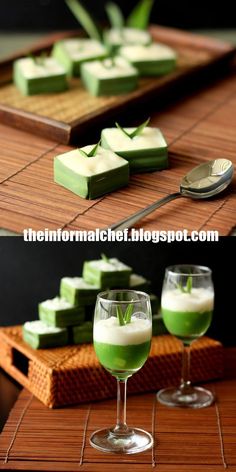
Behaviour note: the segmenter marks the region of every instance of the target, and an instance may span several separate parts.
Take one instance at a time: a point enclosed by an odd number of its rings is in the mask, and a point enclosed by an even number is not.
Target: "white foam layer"
[[[80,60],[91,59],[95,57],[105,55],[107,51],[105,47],[98,41],[91,39],[87,39],[74,38],[70,39],[64,40],[61,43],[65,50],[72,60]]]
[[[96,155],[92,157],[84,157],[77,148],[69,152],[62,154],[57,157],[62,163],[74,172],[80,175],[87,177],[109,171],[113,169],[121,167],[128,164],[124,159],[117,155],[112,151],[104,149],[99,146]],[[90,145],[80,148],[87,153],[91,151],[94,145]]]
[[[147,46],[138,45],[130,46],[123,46],[119,51],[120,54],[127,59],[132,62],[145,61],[158,61],[165,60],[176,59],[176,54],[174,50],[168,46],[161,44],[157,44],[153,43]]]
[[[49,334],[58,333],[62,331],[62,329],[60,328],[49,326],[46,325],[46,324],[39,320],[37,320],[30,322],[26,322],[24,325],[24,329],[31,333],[36,334],[42,335],[45,334]]]
[[[86,71],[95,76],[99,79],[108,79],[124,77],[132,76],[137,75],[137,70],[125,59],[121,57],[115,57],[112,63],[111,59],[107,59],[88,62],[82,64],[82,68]]]
[[[200,312],[200,313],[213,310],[214,302],[214,294],[212,290],[203,288],[192,288],[191,293],[186,293],[181,291],[181,290],[177,288],[173,290],[165,290],[162,295],[161,302],[161,306],[166,309],[173,311],[196,312]]]
[[[95,290],[99,289],[99,287],[88,283],[81,277],[71,277],[73,278],[67,277],[62,278],[62,280],[64,283],[76,289],[82,289]]]
[[[55,299],[49,299],[41,303],[41,306],[47,309],[52,310],[61,310],[68,309],[74,307],[68,301],[63,298],[57,297],[53,298]]]
[[[89,265],[92,267],[101,271],[107,272],[111,272],[115,271],[116,272],[118,271],[131,270],[131,268],[117,259],[118,258],[112,258],[108,260],[110,261],[101,260],[97,260],[89,261]]]
[[[106,32],[106,37],[109,43],[113,45],[132,44],[143,44],[143,45],[147,44],[151,42],[151,38],[150,34],[146,31],[138,29],[132,28],[123,28],[122,30],[114,28],[112,28]]]
[[[127,136],[124,132],[117,128],[107,128],[102,131],[102,135],[106,141],[109,147],[114,151],[118,152],[135,150],[144,149],[154,149],[163,148],[167,146],[167,144],[159,128],[145,127],[141,134],[136,136],[132,139]],[[129,134],[133,132],[136,128],[124,128]]]
[[[27,57],[29,58],[22,58],[17,61],[19,67],[22,75],[27,79],[41,78],[58,75],[65,74],[65,70],[63,66],[54,58],[50,57],[44,58],[38,61],[36,57],[36,62],[33,58]]]
[[[136,317],[133,315],[130,323],[123,326],[120,326],[117,318],[113,316],[107,319],[96,321],[94,324],[94,328],[93,335],[95,341],[105,343],[116,345],[135,345],[143,343],[150,340],[152,335],[152,325],[150,320]]]
[[[140,285],[146,283],[146,279],[142,276],[137,274],[131,274],[130,279],[130,283],[129,285],[131,289],[134,286]]]

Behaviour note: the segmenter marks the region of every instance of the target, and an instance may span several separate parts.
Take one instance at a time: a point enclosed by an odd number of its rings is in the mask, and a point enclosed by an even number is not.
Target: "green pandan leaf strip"
[[[141,0],[135,7],[130,14],[126,22],[128,27],[135,28],[145,30],[148,26],[151,12],[154,2],[154,0]]]
[[[66,3],[69,8],[76,19],[84,29],[90,37],[99,41],[102,41],[102,35],[98,27],[87,10],[83,7],[79,0],[65,0]]]
[[[109,258],[103,253],[101,253],[101,259],[105,262],[109,262]]]
[[[150,116],[145,122],[140,125],[129,135],[131,139],[135,137],[136,136],[140,135],[144,129],[149,123],[150,121]]]
[[[131,318],[133,311],[133,304],[132,304],[128,305],[128,306],[125,313],[124,318],[125,324],[127,324],[131,322]]]
[[[121,308],[119,305],[116,307],[117,317],[119,321],[120,326],[124,326],[125,324],[123,313]]]
[[[127,137],[131,138],[130,134],[120,125],[119,124],[117,121],[115,124],[118,129],[124,133]]]
[[[101,140],[99,140],[99,141],[92,149],[89,153],[86,153],[83,149],[79,148],[79,151],[83,156],[84,157],[88,158],[93,157],[97,154],[97,150],[101,142]]]
[[[187,278],[186,289],[187,293],[191,293],[192,289],[192,276],[190,276]]]
[[[113,2],[110,2],[105,5],[106,12],[109,19],[110,23],[113,28],[120,29],[120,30],[124,28],[125,24],[125,22],[123,14],[121,10],[117,4]]]

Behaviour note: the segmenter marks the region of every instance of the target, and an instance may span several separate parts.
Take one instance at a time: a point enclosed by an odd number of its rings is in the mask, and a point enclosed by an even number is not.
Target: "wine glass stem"
[[[190,393],[191,388],[190,375],[190,346],[182,344],[183,348],[182,349],[182,371],[180,389],[183,394],[187,394]]]
[[[126,399],[127,383],[127,379],[123,380],[117,379],[117,420],[116,425],[113,431],[116,433],[120,434],[124,434],[128,431],[128,427],[126,423]]]

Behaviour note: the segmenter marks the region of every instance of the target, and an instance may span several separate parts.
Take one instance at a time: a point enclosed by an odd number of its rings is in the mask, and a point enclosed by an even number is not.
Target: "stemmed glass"
[[[140,369],[146,361],[150,350],[152,331],[152,319],[150,302],[150,298],[146,293],[129,290],[111,290],[98,294],[95,310],[93,338],[94,336],[94,346],[98,359],[108,372],[117,379],[117,420],[116,425],[109,428],[99,430],[94,432],[90,438],[90,444],[94,447],[104,452],[110,452],[130,454],[141,452],[150,448],[153,443],[153,437],[147,432],[138,428],[128,427],[126,423],[126,397],[127,379]]]
[[[161,303],[163,319],[165,325],[168,331],[182,342],[183,347],[182,370],[182,379],[179,387],[160,390],[157,396],[160,402],[168,406],[181,407],[200,408],[208,406],[213,402],[214,398],[212,393],[204,388],[200,387],[193,387],[189,379],[190,359],[190,346],[192,342],[204,335],[210,325],[212,318],[214,302],[214,292],[211,269],[207,267],[192,265],[177,265],[166,268],[162,292]]]

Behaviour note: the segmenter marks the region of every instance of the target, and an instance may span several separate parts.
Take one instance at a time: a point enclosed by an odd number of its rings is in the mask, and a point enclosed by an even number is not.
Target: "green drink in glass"
[[[117,379],[117,424],[113,427],[97,431],[93,433],[90,439],[90,444],[94,447],[104,452],[111,452],[128,454],[141,452],[150,448],[153,443],[152,437],[149,433],[138,428],[129,428],[126,423],[126,391],[127,379],[141,368],[144,364],[148,356],[151,344],[152,326],[150,299],[146,293],[129,290],[111,290],[98,295],[95,311],[94,326],[94,345],[97,356],[103,367]]]
[[[170,406],[176,406],[196,408],[200,408],[210,405],[213,401],[213,396],[211,392],[205,389],[198,387],[193,387],[189,379],[189,358],[190,352],[188,348],[193,341],[204,335],[211,323],[214,303],[214,291],[211,276],[211,271],[208,267],[185,265],[167,267],[163,286],[161,302],[163,319],[165,325],[168,331],[182,341],[183,347],[183,355],[182,378],[179,388],[170,388],[162,390],[158,393],[158,398],[161,403]]]

